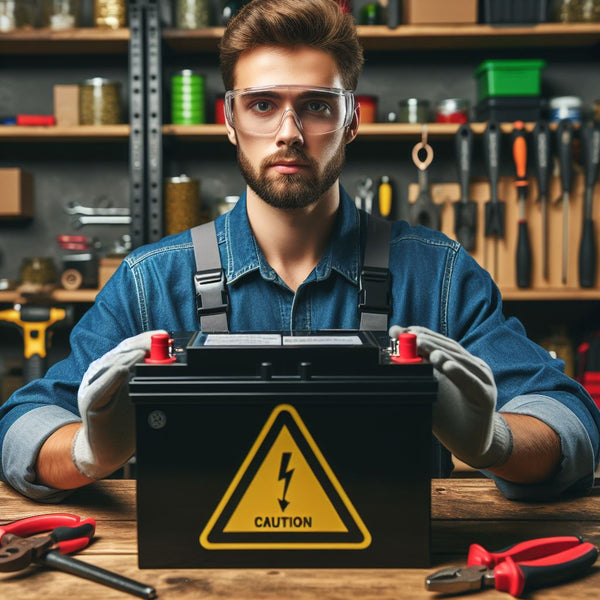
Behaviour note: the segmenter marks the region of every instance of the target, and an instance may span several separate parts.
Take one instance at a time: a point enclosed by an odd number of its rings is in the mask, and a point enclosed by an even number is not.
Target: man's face
[[[311,134],[303,131],[292,113],[288,113],[284,118],[279,129],[270,135],[258,136],[228,127],[229,139],[236,145],[239,167],[248,185],[259,197],[272,206],[285,209],[303,208],[312,205],[338,181],[345,159],[345,145],[354,135],[348,133],[347,128],[324,134]],[[235,70],[235,89],[276,85],[286,85],[315,87],[344,88],[334,59],[328,53],[307,47],[288,49],[276,47],[260,47],[241,55]]]

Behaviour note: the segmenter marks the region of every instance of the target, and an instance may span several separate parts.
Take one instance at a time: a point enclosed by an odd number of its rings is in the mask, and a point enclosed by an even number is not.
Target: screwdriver
[[[562,283],[567,284],[568,250],[568,210],[569,198],[572,186],[572,167],[573,125],[572,121],[568,119],[560,120],[557,130],[558,152],[559,158],[562,195],[557,201],[558,203],[562,198],[563,208],[563,245],[562,268]]]
[[[541,229],[542,251],[542,270],[543,276],[546,281],[549,279],[548,248],[548,194],[549,180],[551,173],[551,141],[549,128],[547,123],[543,121],[539,121],[535,126],[533,133],[534,147],[534,155],[538,185],[538,198],[541,208],[542,230]]]
[[[582,128],[581,132],[583,145],[585,165],[585,196],[584,201],[582,234],[579,251],[579,278],[580,286],[586,288],[594,287],[596,278],[596,243],[593,216],[593,205],[594,189],[597,177],[600,158],[600,126],[598,122],[588,121]]]
[[[525,136],[524,125],[522,121],[518,121],[514,123],[513,138],[513,157],[516,171],[515,184],[517,190],[519,207],[518,234],[516,260],[517,282],[517,286],[521,288],[526,288],[531,286],[531,251],[525,210],[528,193],[527,166],[527,142]]]
[[[500,152],[501,152],[501,133],[498,123],[494,121],[489,121],[484,134],[484,153],[490,185],[490,199],[485,205],[485,226],[484,233],[485,237],[494,237],[494,278],[498,277],[498,239],[504,238],[505,232],[505,203],[498,199],[498,187]],[[487,243],[484,247],[484,260],[485,268],[489,270],[488,266],[487,251]]]

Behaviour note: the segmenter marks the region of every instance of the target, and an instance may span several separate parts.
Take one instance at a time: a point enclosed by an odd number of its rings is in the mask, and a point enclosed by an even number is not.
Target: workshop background
[[[462,198],[475,203],[475,227],[466,223],[474,257],[491,272],[504,294],[506,314],[520,317],[532,337],[565,360],[569,374],[583,378],[584,362],[588,386],[598,395],[599,351],[595,342],[600,325],[600,284],[597,240],[585,262],[584,281],[578,270],[584,216],[588,221],[586,232],[596,235],[600,218],[597,139],[600,114],[600,0],[379,0],[339,0],[356,18],[366,60],[357,92],[364,118],[358,138],[348,148],[342,183],[358,204],[389,218],[434,223],[455,239],[455,203]],[[216,48],[226,21],[244,2],[240,0],[0,0],[0,402],[23,382],[26,361],[39,370],[67,355],[69,329],[92,303],[98,289],[130,249],[211,218],[230,208],[245,186],[222,124],[222,85]],[[552,146],[546,202],[538,202],[539,175],[535,167],[536,123],[547,124]],[[484,217],[492,197],[487,156],[495,139],[501,142],[497,199],[504,203],[503,233]],[[529,237],[529,276],[519,282],[516,262],[519,225],[524,213]],[[462,197],[456,151],[461,123],[469,122],[470,155]],[[523,121],[527,152],[526,176],[518,177],[513,154],[515,121]],[[421,161],[429,145],[433,158],[423,174],[412,159],[415,145]],[[586,167],[594,152],[587,151],[583,131],[596,142],[595,161]],[[530,184],[519,208],[517,181]],[[562,194],[561,177],[572,176],[571,193]],[[562,128],[565,160],[559,161],[558,127]],[[48,351],[47,358],[24,358],[38,347]],[[500,134],[494,138],[487,120],[498,121]],[[571,144],[564,119],[573,124]]]

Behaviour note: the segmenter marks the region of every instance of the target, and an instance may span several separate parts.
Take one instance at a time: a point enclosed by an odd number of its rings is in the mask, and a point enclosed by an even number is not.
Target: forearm
[[[516,483],[540,483],[549,479],[556,473],[559,468],[562,457],[560,439],[557,433],[545,423],[534,417],[520,414],[502,413],[511,430],[513,438],[513,449],[510,457],[504,464],[487,469],[492,473],[508,481]]]
[[[72,423],[62,427],[54,432],[41,447],[36,464],[37,478],[39,482],[53,488],[66,490],[83,486],[93,481],[79,472],[72,461],[72,445],[74,435],[81,426],[81,423]]]

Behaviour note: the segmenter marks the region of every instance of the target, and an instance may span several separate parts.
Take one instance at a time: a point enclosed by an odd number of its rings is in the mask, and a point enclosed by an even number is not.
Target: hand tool
[[[513,157],[516,172],[515,185],[517,189],[519,208],[518,233],[516,259],[517,286],[521,288],[528,288],[531,284],[531,266],[532,262],[531,249],[526,217],[526,202],[528,194],[527,165],[527,144],[523,122],[518,121],[514,123],[513,136]]]
[[[392,207],[392,186],[388,176],[382,176],[380,182],[378,191],[379,209],[380,217],[387,218],[390,216]]]
[[[112,216],[90,215],[82,215],[73,220],[72,226],[78,229],[86,225],[125,225],[131,223],[131,216]]]
[[[571,120],[566,119],[560,121],[557,128],[557,137],[562,195],[556,201],[560,202],[562,198],[563,210],[562,271],[561,280],[563,284],[567,284],[568,258],[568,212],[569,198],[572,186],[572,158],[573,136],[573,124]]]
[[[73,324],[73,308],[63,308],[44,306],[38,306],[29,304],[21,305],[17,304],[13,308],[0,311],[0,321],[6,321],[14,324],[21,330],[24,341],[24,379],[25,383],[44,376],[46,369],[46,358],[51,339],[51,329],[54,325],[58,326],[69,325]]]
[[[498,199],[498,188],[500,153],[501,151],[501,132],[498,123],[494,121],[489,121],[484,134],[484,155],[490,183],[490,199],[485,205],[485,237],[494,237],[494,267],[493,276],[498,277],[498,239],[504,238],[505,232],[505,204]],[[488,270],[487,244],[484,253],[484,266]]]
[[[55,568],[140,597],[150,599],[157,597],[155,589],[125,577],[65,555],[81,550],[89,544],[95,533],[95,520],[91,518],[83,519],[76,515],[65,513],[54,513],[25,518],[0,526],[0,572],[11,572],[24,569],[32,562]],[[39,537],[34,534],[52,532]]]
[[[521,543],[496,553],[489,553],[479,545],[471,545],[467,567],[451,567],[442,569],[426,577],[426,587],[429,591],[453,594],[479,590],[489,587],[508,592],[515,597],[536,588],[551,586],[582,576],[596,562],[598,555],[598,548],[591,543],[583,542],[579,537],[566,537],[562,538],[540,538]]]
[[[477,203],[469,200],[469,186],[472,156],[473,136],[472,130],[468,124],[462,124],[458,129],[455,140],[456,144],[457,166],[461,191],[461,201],[454,203],[455,215],[455,234],[457,239],[467,251],[472,251],[475,247],[477,224]]]
[[[582,232],[579,250],[579,282],[581,287],[587,288],[594,287],[596,282],[596,267],[597,263],[596,244],[593,216],[593,206],[594,190],[598,174],[598,168],[600,160],[600,124],[595,121],[588,121],[582,126],[581,133],[584,153],[585,169],[585,195],[584,199]]]
[[[433,229],[440,230],[441,226],[440,209],[432,200],[429,188],[427,170],[433,159],[433,150],[427,142],[427,133],[426,128],[424,128],[421,142],[417,143],[413,148],[412,153],[412,158],[415,165],[418,169],[419,187],[419,194],[415,202],[409,206],[409,220],[412,225],[422,225]],[[425,152],[425,156],[422,160],[420,154],[421,150]]]
[[[535,126],[533,132],[534,148],[534,163],[536,168],[536,172],[538,185],[538,202],[540,202],[542,227],[541,232],[542,258],[542,273],[545,280],[549,280],[548,247],[548,190],[552,167],[551,160],[551,140],[550,131],[548,125],[545,121],[538,121]]]
[[[91,207],[83,206],[74,200],[65,205],[64,209],[67,214],[74,215],[97,216],[126,216],[130,215],[130,208],[110,207],[111,206],[103,207]]]
[[[374,191],[374,187],[373,178],[367,177],[358,181],[356,188],[355,203],[358,209],[362,209],[371,214],[372,210]]]

